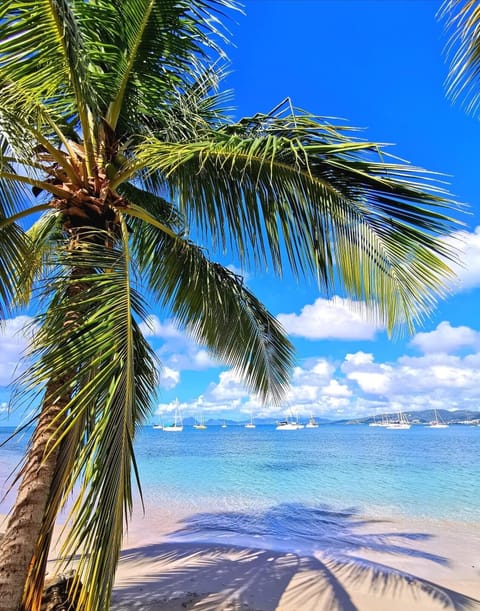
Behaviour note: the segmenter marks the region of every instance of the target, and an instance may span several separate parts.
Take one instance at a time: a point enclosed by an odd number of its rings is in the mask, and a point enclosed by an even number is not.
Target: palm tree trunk
[[[0,611],[17,611],[21,609],[23,593],[27,581],[48,503],[55,474],[59,449],[48,451],[58,434],[58,426],[53,423],[56,417],[67,404],[70,397],[61,396],[52,401],[56,395],[55,391],[64,385],[64,380],[58,380],[47,385],[46,398],[30,446],[25,464],[22,470],[22,479],[18,490],[16,502],[9,519],[4,537],[0,543]]]

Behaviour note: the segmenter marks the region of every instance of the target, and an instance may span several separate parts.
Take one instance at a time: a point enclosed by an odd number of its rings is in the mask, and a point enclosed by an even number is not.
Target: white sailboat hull
[[[435,408],[434,413],[434,420],[431,421],[427,427],[428,428],[438,428],[436,429],[444,428],[448,428],[449,425],[442,421],[442,420],[439,416],[437,411]]]

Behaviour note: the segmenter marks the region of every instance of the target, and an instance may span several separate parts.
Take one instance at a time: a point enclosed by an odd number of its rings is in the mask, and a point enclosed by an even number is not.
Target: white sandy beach
[[[329,537],[327,526],[311,549],[292,549],[287,539],[281,549],[267,538],[256,538],[256,545],[245,545],[245,535],[240,540],[232,534],[214,537],[209,543],[204,521],[197,525],[195,518],[178,516],[177,522],[172,516],[163,517],[156,512],[156,517],[135,518],[125,544],[118,572],[111,611],[147,610],[152,611],[193,609],[207,611],[222,610],[291,611],[391,611],[480,610],[480,535],[478,529],[454,523],[401,522],[361,519]]]
[[[238,538],[235,533],[210,535],[205,528],[205,522],[171,507],[164,512],[150,508],[145,516],[135,516],[124,544],[110,611],[182,611],[186,609],[216,611],[480,611],[480,532],[471,525],[422,521],[398,521],[358,518],[352,519],[344,531],[326,526],[310,549],[297,549],[286,539],[283,543],[256,536],[249,546],[245,534]]]

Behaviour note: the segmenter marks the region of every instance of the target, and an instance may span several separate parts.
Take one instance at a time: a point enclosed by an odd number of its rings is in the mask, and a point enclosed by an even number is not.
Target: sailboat
[[[193,426],[193,428],[199,430],[203,430],[207,429],[207,427],[204,423],[204,420],[203,413],[200,418],[200,422],[196,422]]]
[[[298,422],[298,418],[296,417],[294,418],[292,412],[291,415],[287,416],[286,420],[280,421],[277,423],[276,430],[299,430],[305,428],[305,425]]]
[[[224,420],[221,426],[221,428],[227,428],[227,425],[225,420]]]
[[[379,427],[386,426],[383,422],[379,422],[376,417],[376,413],[375,415],[374,413],[373,420],[368,426],[373,427]]]
[[[318,428],[319,426],[319,425],[315,420],[312,413],[308,422],[305,426],[305,428]]]
[[[179,432],[183,431],[183,423],[179,408],[177,407],[175,410],[174,419],[174,423],[170,425],[163,426],[163,430],[167,432]]]
[[[427,428],[433,428],[440,429],[447,428],[450,426],[447,424],[440,418],[436,409],[434,409],[434,420],[430,422],[427,426]]]
[[[256,428],[256,426],[253,421],[253,414],[251,411],[251,417],[250,422],[245,424],[245,428],[252,429]]]
[[[389,422],[391,423],[387,424],[385,428],[389,429],[402,430],[410,429],[411,425],[404,413],[400,411],[398,414],[398,420],[394,422]]]

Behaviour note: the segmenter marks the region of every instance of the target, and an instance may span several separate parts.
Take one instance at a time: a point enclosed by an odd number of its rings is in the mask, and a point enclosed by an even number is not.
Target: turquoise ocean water
[[[357,514],[382,517],[444,520],[473,524],[480,520],[480,427],[454,426],[439,431],[416,425],[404,432],[360,425],[322,425],[317,429],[294,431],[276,431],[274,426],[260,426],[250,430],[240,426],[219,427],[210,425],[204,432],[186,426],[182,433],[168,433],[145,426],[138,434],[136,450],[146,507],[180,505],[193,513],[204,511],[231,512],[253,516],[263,514],[275,508],[322,507],[332,511],[352,511]],[[26,443],[26,438],[0,448],[0,494],[5,494],[7,475],[20,459]],[[0,503],[0,512],[7,512],[12,500],[8,498]],[[0,443],[12,429],[2,428],[0,432]]]

